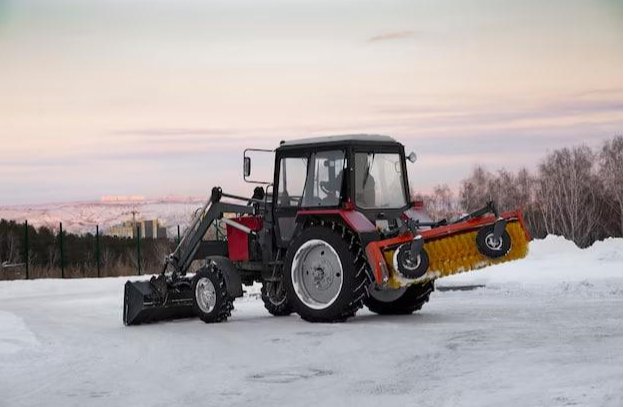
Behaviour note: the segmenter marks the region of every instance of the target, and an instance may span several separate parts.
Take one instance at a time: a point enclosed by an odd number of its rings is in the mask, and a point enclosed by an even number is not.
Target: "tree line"
[[[28,261],[29,278],[53,278],[62,277],[62,264],[65,277],[120,276],[138,274],[138,242],[136,238],[130,238],[100,235],[98,243],[95,234],[88,233],[81,235],[63,232],[63,238],[59,231],[44,226],[36,228],[28,224],[28,239],[25,224],[2,219],[0,223],[0,280],[7,279],[24,278],[26,274],[26,262]],[[161,271],[164,257],[174,249],[175,242],[165,239],[141,239],[139,243],[140,252],[139,261],[139,269],[141,273],[156,273]]]
[[[482,207],[488,200],[494,200],[502,211],[522,208],[527,226],[533,238],[543,238],[549,234],[564,236],[580,247],[587,247],[596,241],[609,237],[622,237],[622,187],[622,169],[623,139],[621,134],[605,142],[601,148],[595,150],[585,145],[555,150],[545,155],[534,170],[525,168],[512,172],[503,169],[493,172],[481,166],[477,166],[468,177],[461,181],[458,195],[446,185],[438,185],[430,193],[416,196],[423,200],[429,214],[436,219],[450,219]]]

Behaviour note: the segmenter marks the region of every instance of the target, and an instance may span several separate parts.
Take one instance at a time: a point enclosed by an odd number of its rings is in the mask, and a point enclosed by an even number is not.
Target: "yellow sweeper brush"
[[[519,210],[498,215],[477,217],[473,216],[465,217],[454,223],[431,228],[370,244],[367,248],[367,256],[379,282],[393,289],[427,281],[446,276],[473,270],[508,261],[524,258],[527,254],[529,237]]]

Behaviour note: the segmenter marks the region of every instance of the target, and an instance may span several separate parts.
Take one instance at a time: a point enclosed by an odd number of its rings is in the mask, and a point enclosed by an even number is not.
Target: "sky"
[[[439,183],[455,187],[476,165],[513,170],[525,166],[533,170],[543,155],[554,148],[583,144],[595,147],[622,131],[622,0],[591,0],[312,0],[0,0],[0,206],[97,199],[103,195],[206,195],[215,184],[240,194],[253,188],[241,180],[243,148],[275,148],[281,140],[333,134],[372,133],[392,135],[417,154],[420,160],[408,168],[413,189],[426,192]]]

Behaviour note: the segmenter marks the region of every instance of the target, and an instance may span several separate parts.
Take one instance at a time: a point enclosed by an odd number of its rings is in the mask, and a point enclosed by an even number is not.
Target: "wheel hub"
[[[495,240],[494,235],[495,234],[491,233],[486,236],[485,240],[486,246],[492,250],[498,251],[502,248],[503,240],[502,238],[496,239]]]
[[[197,303],[199,307],[204,313],[208,313],[212,311],[216,304],[216,291],[214,286],[210,279],[203,277],[197,283],[195,290],[195,295]]]
[[[396,249],[393,255],[393,263],[394,269],[404,277],[413,280],[423,277],[427,271],[429,263],[428,262],[427,255],[423,248],[419,255],[413,256],[411,249],[409,244],[403,244]],[[422,258],[423,255],[426,258]]]
[[[410,270],[414,270],[418,268],[421,262],[421,256],[416,256],[414,259],[412,255],[411,257],[411,251],[407,250],[402,253],[402,261],[405,268]]]
[[[314,309],[323,309],[335,301],[341,290],[343,278],[341,261],[333,247],[323,240],[312,240],[303,244],[296,253],[292,265],[292,281],[297,295],[303,303]]]
[[[325,290],[329,289],[333,281],[331,274],[329,271],[329,267],[325,268],[319,265],[313,272],[313,280],[315,287],[319,290]]]

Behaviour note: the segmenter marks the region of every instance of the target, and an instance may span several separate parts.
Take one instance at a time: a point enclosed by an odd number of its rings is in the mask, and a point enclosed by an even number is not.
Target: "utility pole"
[[[141,275],[141,249],[140,226],[138,225],[136,231],[137,229],[137,261],[138,275]]]
[[[63,231],[62,224],[60,221],[59,227],[60,225],[59,232],[59,245],[60,253],[61,273],[61,278],[65,278],[64,262],[64,258],[63,237]]]
[[[97,277],[101,277],[100,264],[100,248],[99,229],[99,225],[96,225],[96,259],[97,273]]]
[[[26,219],[24,225],[25,229],[24,234],[25,258],[25,276],[28,281],[29,277],[29,249],[28,228],[28,222]]]

